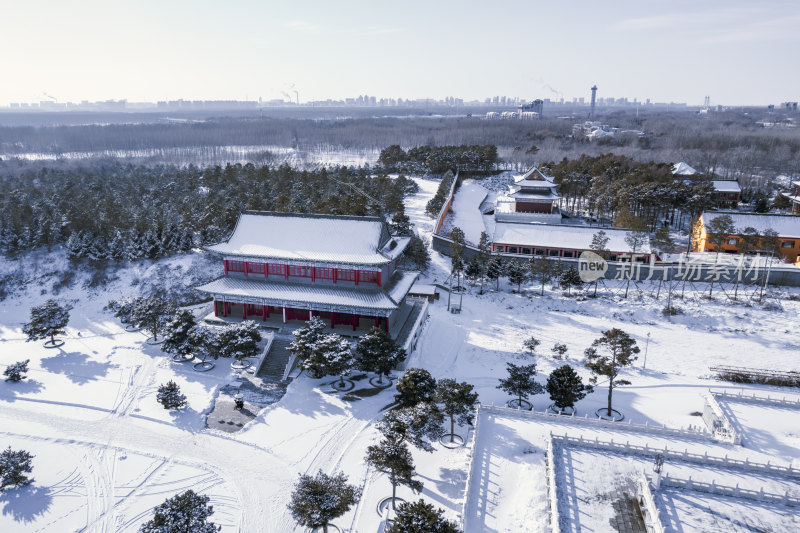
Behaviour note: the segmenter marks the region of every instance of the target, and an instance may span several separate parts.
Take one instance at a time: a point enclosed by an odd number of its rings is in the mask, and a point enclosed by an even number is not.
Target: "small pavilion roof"
[[[672,166],[672,175],[687,176],[691,176],[699,174],[699,172],[685,162],[682,161]]]

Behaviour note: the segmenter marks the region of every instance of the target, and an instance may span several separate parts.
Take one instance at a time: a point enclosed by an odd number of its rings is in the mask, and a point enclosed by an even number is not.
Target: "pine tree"
[[[69,311],[73,308],[69,305],[60,305],[57,301],[50,299],[41,305],[31,308],[30,313],[30,321],[22,327],[22,331],[28,336],[27,341],[34,341],[49,338],[45,345],[56,346],[55,335],[64,335],[66,326],[69,320]]]
[[[313,378],[318,379],[330,375],[340,375],[340,386],[344,386],[344,374],[352,368],[354,360],[350,343],[338,334],[324,334],[311,347],[311,351],[309,357],[301,361],[300,366],[303,370],[308,371]]]
[[[535,271],[535,275],[539,280],[541,284],[541,293],[543,296],[546,283],[554,277],[558,270],[557,264],[551,259],[543,257],[535,261],[533,268]]]
[[[356,348],[356,367],[360,370],[375,373],[379,375],[378,383],[383,383],[383,377],[388,375],[394,368],[406,358],[406,353],[402,348],[398,347],[394,340],[385,332],[381,329],[373,327],[368,333],[361,337]]]
[[[409,218],[405,214],[402,204],[400,203],[401,209],[394,214],[390,226],[394,235],[405,236],[409,236],[413,235],[413,230]]]
[[[500,380],[500,384],[496,387],[513,396],[516,396],[518,400],[518,406],[522,407],[522,402],[532,395],[540,394],[544,392],[544,387],[534,380],[536,373],[536,364],[524,365],[516,365],[512,363],[507,363],[508,377]]]
[[[513,285],[517,285],[517,293],[521,292],[521,284],[527,280],[527,268],[520,261],[512,261],[507,265],[506,273],[510,283]]]
[[[197,494],[190,489],[185,492],[168,499],[154,509],[154,517],[140,527],[139,533],[215,533],[222,528],[207,520],[213,513],[213,507],[209,505],[210,496]]]
[[[570,266],[570,267],[562,272],[559,281],[559,283],[562,289],[566,289],[568,291],[568,295],[571,294],[571,288],[574,287],[578,288],[578,287],[582,286],[583,282],[577,270],[574,266]]]
[[[397,508],[396,516],[386,533],[462,533],[456,523],[444,518],[444,511],[433,506],[421,499],[415,502],[402,502]]]
[[[561,343],[555,343],[551,350],[552,354],[553,352],[553,357],[557,359],[564,359],[566,353],[567,353],[568,349],[566,345]]]
[[[25,450],[13,451],[10,446],[0,454],[0,493],[6,488],[13,486],[24,486],[29,484],[34,480],[26,475],[32,472],[32,466],[31,461],[34,456]]]
[[[328,327],[320,317],[312,317],[305,325],[293,331],[294,339],[287,348],[298,360],[303,361],[311,357],[314,346],[324,334],[324,330]]]
[[[239,361],[249,357],[253,357],[257,355],[258,351],[258,344],[262,339],[258,326],[254,321],[248,320],[241,323],[228,325],[218,331],[216,338],[217,352],[218,356],[228,358],[232,357]]]
[[[443,414],[433,402],[418,404],[412,407],[393,409],[385,413],[383,419],[377,424],[377,428],[385,438],[393,441],[409,443],[417,448],[431,453],[435,449],[428,441],[436,441],[445,434],[442,428]]]
[[[450,247],[451,249],[451,276],[456,276],[457,279],[456,286],[460,291],[460,285],[461,275],[464,270],[464,252],[466,245],[464,232],[459,227],[453,227],[449,234],[451,241]]]
[[[420,403],[431,402],[434,398],[436,390],[436,381],[427,370],[418,368],[408,368],[397,382],[396,387],[398,393],[394,397],[399,407],[412,407]]]
[[[158,334],[176,312],[177,306],[172,302],[164,299],[159,296],[151,296],[149,297],[138,297],[131,303],[130,320],[133,325],[140,327],[152,334],[153,341],[158,341]]]
[[[378,471],[388,476],[392,487],[392,507],[396,509],[395,503],[396,499],[396,490],[399,485],[404,485],[416,492],[421,492],[423,487],[422,483],[414,478],[415,474],[413,459],[407,445],[403,442],[384,438],[376,445],[370,445],[367,449],[366,462]]]
[[[468,262],[465,270],[465,274],[468,279],[475,281],[480,280],[483,276],[483,270],[479,259],[479,255],[475,253]]]
[[[198,324],[193,313],[187,310],[179,310],[165,326],[164,337],[164,341],[162,344],[162,350],[167,353],[171,353],[182,356],[188,356],[197,348],[189,342],[189,332]]]
[[[442,410],[450,419],[450,442],[454,441],[454,428],[456,419],[460,425],[472,423],[473,416],[472,412],[478,398],[478,394],[473,391],[473,385],[465,382],[457,382],[453,379],[447,378],[438,380],[435,398],[437,402],[443,404]]]
[[[186,404],[186,396],[182,394],[178,385],[174,381],[170,380],[170,381],[159,386],[157,394],[157,400],[164,408],[169,410],[183,408]]]
[[[504,271],[504,265],[502,259],[498,256],[493,256],[489,261],[487,267],[486,273],[486,277],[490,280],[495,280],[497,285],[495,289],[499,290],[499,280],[502,276]]]
[[[536,354],[536,350],[541,343],[541,341],[535,337],[531,336],[523,342],[523,347],[530,357],[534,358]]]
[[[413,235],[403,253],[403,257],[414,264],[417,269],[424,271],[428,266],[430,262],[430,256],[427,248],[424,242],[417,236]]]
[[[556,369],[550,374],[546,383],[545,388],[554,404],[560,411],[569,407],[573,407],[576,402],[582,399],[592,390],[591,386],[588,387],[584,385],[580,377],[570,365],[565,365]]]
[[[628,380],[616,379],[624,368],[633,364],[640,350],[635,341],[625,332],[617,328],[604,331],[602,336],[594,341],[590,347],[584,351],[588,361],[585,365],[594,375],[589,382],[596,384],[600,375],[608,378],[609,386],[607,412],[608,417],[612,417],[612,396],[614,387],[631,384]],[[606,354],[599,353],[597,349],[605,349]]]
[[[326,474],[320,470],[316,476],[301,475],[294,488],[288,507],[297,525],[313,529],[322,528],[323,533],[327,533],[329,523],[347,512],[361,497],[361,489],[347,483],[348,477],[341,472],[331,475]]]
[[[15,382],[19,382],[26,377],[28,370],[28,365],[31,359],[26,359],[26,360],[17,362],[9,365],[7,367],[4,371],[4,375],[6,376],[5,381]]]

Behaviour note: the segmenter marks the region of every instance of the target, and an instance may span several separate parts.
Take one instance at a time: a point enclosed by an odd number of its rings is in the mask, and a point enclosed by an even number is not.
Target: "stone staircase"
[[[282,380],[286,366],[291,356],[287,348],[294,336],[289,335],[280,335],[276,334],[269,352],[266,357],[258,373],[258,377],[265,379]]]

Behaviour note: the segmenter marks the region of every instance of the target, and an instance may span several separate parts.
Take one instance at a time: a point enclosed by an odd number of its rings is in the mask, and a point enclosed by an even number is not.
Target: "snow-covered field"
[[[387,478],[366,468],[365,448],[379,438],[373,424],[392,401],[392,389],[350,400],[330,391],[329,380],[295,379],[282,400],[266,408],[238,434],[226,434],[204,427],[204,417],[220,387],[234,379],[224,360],[209,374],[198,374],[186,365],[175,364],[156,347],[146,344],[143,333],[128,332],[102,308],[110,299],[139,290],[151,277],[190,268],[200,254],[190,254],[158,264],[125,267],[103,288],[90,288],[88,274],[77,270],[71,284],[53,272],[3,279],[30,282],[10,295],[0,306],[0,367],[30,357],[29,379],[19,384],[0,382],[0,447],[24,448],[35,454],[33,485],[0,494],[0,532],[135,531],[156,504],[188,487],[210,495],[216,512],[211,518],[228,532],[279,532],[296,530],[285,505],[298,474],[342,470],[365,491],[360,504],[335,523],[354,532],[370,533],[378,530],[377,502],[391,492]],[[777,308],[693,297],[679,302],[685,314],[669,318],[661,316],[664,299],[620,297],[602,292],[598,299],[567,298],[549,286],[541,297],[538,286],[523,287],[522,295],[513,293],[504,280],[498,292],[464,294],[461,314],[447,313],[445,297],[433,305],[421,339],[407,366],[427,368],[435,375],[473,382],[484,404],[502,404],[508,399],[496,386],[508,362],[523,362],[522,341],[532,335],[543,341],[537,361],[541,378],[565,361],[581,369],[584,349],[607,328],[618,327],[630,333],[647,352],[625,375],[633,384],[615,391],[614,406],[635,422],[681,427],[701,425],[702,393],[710,387],[739,391],[741,387],[708,380],[711,363],[797,369],[796,334],[800,301],[784,299]],[[621,435],[491,416],[483,420],[474,451],[481,475],[473,478],[467,531],[544,531],[548,500],[544,484],[544,437],[550,431],[617,440]],[[711,446],[718,452],[799,463],[796,412],[750,411],[751,405],[730,403],[731,410],[744,428],[745,448],[701,442],[671,442],[670,447],[698,449]],[[457,520],[464,499],[469,449],[448,450],[438,445],[435,453],[413,452],[425,499],[445,510],[448,517]],[[63,348],[47,350],[38,343],[26,343],[21,328],[30,307],[52,296],[75,305]],[[408,199],[406,212],[429,243],[432,224],[423,209],[439,183],[420,179],[420,192]],[[573,459],[593,463],[602,455],[604,477],[624,476],[641,466],[635,459],[575,449]],[[176,416],[156,404],[156,386],[170,379],[177,381],[190,401],[187,409]],[[449,272],[449,259],[432,253],[433,263],[422,282],[444,282]],[[691,514],[692,506],[710,505],[710,499],[695,494],[672,505],[678,515]],[[604,386],[578,404],[579,414],[591,413],[605,403]],[[557,341],[569,347],[566,361],[554,360],[548,349]],[[37,260],[54,262],[53,270],[68,269],[56,251]],[[20,268],[15,261],[1,260],[0,276]],[[744,387],[775,395],[796,393],[763,386]],[[532,398],[535,410],[543,410],[550,402],[543,395]],[[590,493],[597,485],[576,484],[575,488]],[[400,497],[418,497],[401,488]],[[581,519],[586,525],[603,516]],[[684,497],[672,491],[673,502]],[[168,262],[173,270],[157,269]]]

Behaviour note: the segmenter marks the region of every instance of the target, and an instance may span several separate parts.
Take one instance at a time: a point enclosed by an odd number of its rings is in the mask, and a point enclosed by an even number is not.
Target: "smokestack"
[[[591,88],[591,105],[590,118],[594,118],[595,107],[596,99],[597,86],[593,85]]]

